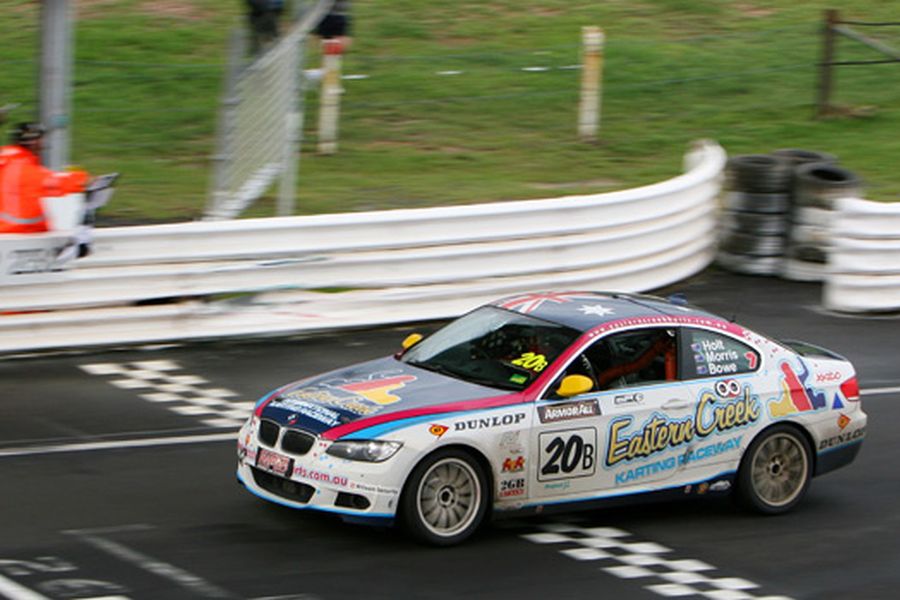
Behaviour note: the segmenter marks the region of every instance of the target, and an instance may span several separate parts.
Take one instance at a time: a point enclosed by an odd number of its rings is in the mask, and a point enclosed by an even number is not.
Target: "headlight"
[[[393,456],[402,446],[402,442],[390,441],[364,440],[357,441],[339,441],[332,444],[326,451],[327,454],[349,460],[371,462],[382,462]]]

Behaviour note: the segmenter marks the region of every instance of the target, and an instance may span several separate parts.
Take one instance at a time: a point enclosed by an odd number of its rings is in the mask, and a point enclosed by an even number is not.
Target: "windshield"
[[[522,390],[533,381],[580,335],[578,331],[564,326],[493,307],[482,307],[452,322],[408,350],[402,358],[403,362],[477,384],[509,390]]]

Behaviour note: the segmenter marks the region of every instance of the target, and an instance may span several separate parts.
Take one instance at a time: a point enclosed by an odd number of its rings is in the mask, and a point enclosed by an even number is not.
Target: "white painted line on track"
[[[34,592],[10,579],[0,575],[0,596],[13,600],[51,600],[46,596],[42,596],[36,592]]]
[[[149,402],[166,405],[168,410],[184,416],[199,417],[204,424],[216,428],[235,428],[240,426],[249,415],[255,403],[250,401],[234,401],[228,399],[238,397],[239,393],[223,388],[212,388],[210,382],[204,378],[193,374],[178,373],[182,367],[176,362],[169,360],[151,360],[122,363],[98,363],[81,365],[81,369],[91,375],[111,378],[108,383],[121,389],[135,390],[138,396]]]
[[[237,430],[230,432],[184,436],[175,436],[99,442],[90,442],[30,447],[10,448],[0,450],[0,458],[76,452],[123,449],[128,448],[142,448],[230,441],[236,440]]]
[[[29,589],[15,582],[0,575],[0,596],[12,600],[49,600],[48,598]]]
[[[207,581],[202,578],[176,566],[154,558],[112,540],[104,538],[90,530],[72,530],[64,532],[98,549],[104,551],[121,560],[172,582],[198,595],[209,598],[236,598],[233,594]],[[125,526],[128,527],[151,528],[145,525]]]
[[[893,387],[873,388],[860,390],[860,396],[883,395],[900,393],[900,386]]]
[[[756,596],[750,591],[760,588],[757,584],[739,577],[720,577],[715,575],[716,568],[701,561],[690,559],[673,559],[670,554],[674,550],[653,542],[639,542],[631,540],[632,534],[616,528],[602,527],[589,528],[563,523],[552,523],[541,526],[542,532],[523,535],[524,539],[537,544],[566,544],[566,548],[559,550],[561,554],[578,561],[600,561],[604,573],[626,580],[644,580],[639,583],[647,590],[666,597],[700,596],[720,600],[792,600],[786,596]]]

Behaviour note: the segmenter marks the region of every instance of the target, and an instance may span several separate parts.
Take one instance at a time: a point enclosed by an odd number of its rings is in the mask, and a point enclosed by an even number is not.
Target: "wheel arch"
[[[780,420],[769,423],[766,427],[759,430],[750,440],[741,456],[740,467],[742,464],[747,452],[752,444],[763,435],[776,426],[786,426],[800,434],[807,443],[810,450],[810,477],[813,477],[816,470],[817,455],[815,442],[809,430],[802,424],[796,421],[790,420]]]
[[[488,510],[487,518],[492,513],[494,498],[494,490],[495,484],[493,470],[490,462],[485,454],[479,449],[471,445],[462,443],[453,443],[440,446],[422,455],[411,467],[405,477],[401,489],[401,495],[407,494],[410,476],[417,466],[436,453],[449,450],[458,450],[468,454],[471,458],[477,462],[484,472],[487,486],[487,490],[485,490],[485,496],[488,500],[487,506]]]

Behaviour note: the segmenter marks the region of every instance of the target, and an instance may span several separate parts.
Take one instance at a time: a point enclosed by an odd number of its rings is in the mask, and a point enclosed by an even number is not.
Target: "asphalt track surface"
[[[161,397],[151,402],[138,395],[148,390],[115,386],[113,376],[86,372],[85,365],[153,364],[185,378],[184,383],[208,390],[211,401],[231,403],[239,411],[275,385],[320,371],[393,352],[411,327],[304,337],[0,359],[0,598],[37,600],[69,598],[140,599],[174,598],[330,599],[345,598],[723,598],[897,598],[900,593],[900,434],[900,317],[852,318],[830,315],[819,309],[820,286],[732,275],[712,270],[662,292],[685,291],[694,303],[781,338],[798,338],[828,347],[850,358],[857,366],[869,423],[867,439],[855,464],[815,480],[805,501],[790,515],[766,518],[741,513],[728,499],[708,498],[497,523],[460,548],[435,549],[418,546],[396,531],[346,524],[329,515],[288,509],[262,502],[235,484],[234,426],[214,426],[208,411]]]

